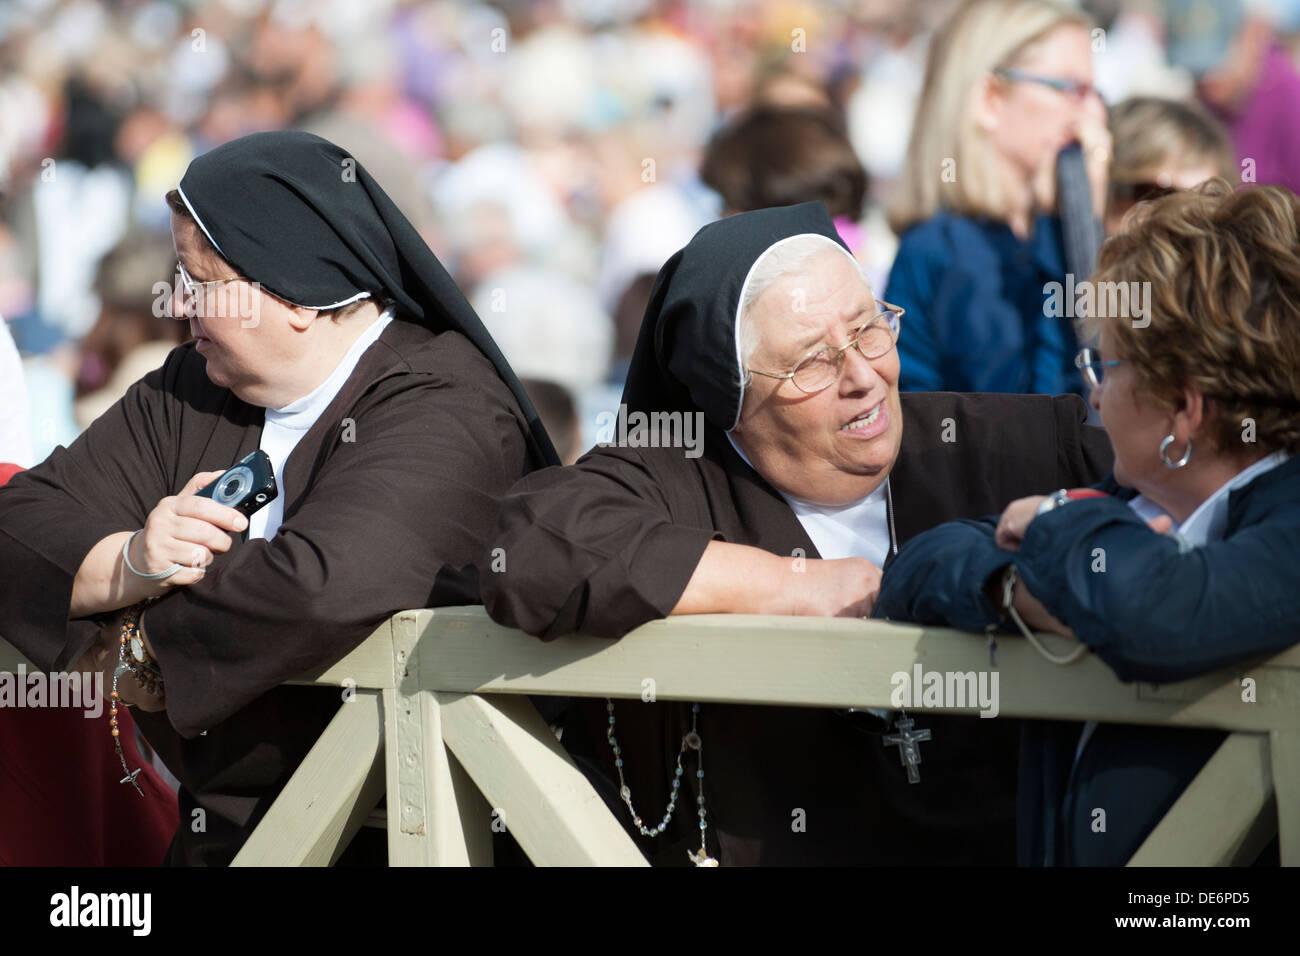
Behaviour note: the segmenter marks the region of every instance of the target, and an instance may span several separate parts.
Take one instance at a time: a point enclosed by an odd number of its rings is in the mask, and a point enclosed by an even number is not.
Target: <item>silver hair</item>
[[[867,274],[854,257],[835,241],[821,234],[810,233],[799,235],[777,242],[762,253],[751,268],[744,283],[736,321],[737,349],[744,388],[750,385],[753,376],[748,370],[752,356],[758,345],[758,334],[750,315],[752,307],[759,297],[778,280],[802,272],[810,260],[831,250],[850,257],[866,284],[870,285]]]

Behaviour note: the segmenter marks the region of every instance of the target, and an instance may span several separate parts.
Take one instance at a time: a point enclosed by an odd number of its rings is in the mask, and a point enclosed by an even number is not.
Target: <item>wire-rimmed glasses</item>
[[[878,299],[878,305],[884,309],[854,332],[849,342],[840,347],[827,346],[810,353],[791,370],[781,374],[749,369],[752,373],[778,379],[790,379],[801,391],[812,394],[825,389],[838,380],[843,370],[846,350],[854,346],[868,360],[876,359],[888,353],[896,344],[905,310]]]
[[[1116,359],[1108,360],[1102,360],[1100,350],[1085,347],[1080,350],[1075,358],[1075,364],[1082,374],[1083,378],[1090,388],[1098,388],[1104,379],[1105,369],[1125,364],[1125,360]]]
[[[1091,83],[1063,77],[1047,76],[1013,68],[998,67],[991,71],[998,77],[1013,82],[1028,82],[1048,87],[1080,102],[1098,91]]]
[[[206,292],[207,288],[238,280],[241,276],[233,276],[214,280],[198,281],[193,278],[178,259],[176,263],[181,282],[187,296],[196,297]]]

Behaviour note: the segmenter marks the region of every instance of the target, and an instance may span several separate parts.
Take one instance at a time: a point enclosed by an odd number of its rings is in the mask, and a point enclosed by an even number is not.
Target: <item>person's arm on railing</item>
[[[1063,621],[1124,680],[1172,681],[1190,678],[1254,655],[1279,652],[1300,639],[1300,509],[1281,510],[1266,521],[1243,528],[1228,539],[1183,551],[1177,538],[1152,529],[1119,500],[1110,499],[1079,500],[1039,516],[1029,523],[1015,560],[1022,583],[1040,599],[1047,611]]]
[[[1014,555],[998,547],[993,536],[995,525],[990,519],[946,522],[913,538],[886,564],[880,591],[872,617],[923,624],[949,626],[967,630],[978,630],[1005,622],[1000,607],[995,603],[990,585],[1013,560]]]
[[[499,557],[484,557],[483,598],[489,614],[498,622],[547,639],[574,633],[616,638],[651,620],[688,613],[755,613],[866,616],[879,584],[880,569],[865,559],[823,560],[776,555],[759,548],[718,540],[722,536],[674,513],[662,489],[680,476],[657,476],[637,448],[598,448],[571,467],[546,469],[523,478],[507,496],[488,548]]]
[[[688,525],[673,514],[658,478],[636,448],[596,448],[573,466],[547,468],[524,477],[505,495],[495,528],[483,549],[482,597],[488,612],[497,622],[549,640],[572,632],[616,638],[644,623],[672,613],[710,541],[721,536],[708,529]]]
[[[830,560],[802,559],[776,555],[756,547],[710,540],[673,612],[677,614],[708,613],[734,613],[864,617],[870,613],[880,581],[881,570],[867,559],[851,558]]]

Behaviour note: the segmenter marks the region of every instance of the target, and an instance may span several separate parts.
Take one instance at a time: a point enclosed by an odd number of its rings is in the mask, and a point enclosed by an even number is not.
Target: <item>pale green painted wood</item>
[[[1224,866],[1236,862],[1249,862],[1261,847],[1257,823],[1262,814],[1272,812],[1273,785],[1267,735],[1236,733],[1227,738],[1130,860],[1128,866]],[[1271,838],[1271,825],[1264,829]]]
[[[340,709],[234,859],[232,866],[331,866],[346,847],[384,793],[382,708],[379,691],[359,691],[350,702],[340,704]]]
[[[389,655],[392,687],[383,691],[386,734],[388,844],[389,866],[461,866],[491,863],[491,845],[473,825],[463,822],[481,815],[484,809],[481,795],[469,783],[444,744],[440,705],[434,692],[421,689],[419,634],[416,615],[403,614],[393,617]]]
[[[984,637],[950,630],[850,619],[730,615],[684,616],[650,623],[617,641],[571,636],[547,643],[494,624],[480,607],[408,610],[395,615],[343,659],[294,681],[382,691],[390,863],[418,865],[491,862],[490,836],[480,824],[488,807],[478,787],[493,792],[525,849],[539,862],[632,860],[624,851],[635,848],[594,792],[568,804],[579,775],[523,694],[640,698],[650,689],[656,699],[833,707],[895,706],[892,676],[920,665],[927,671],[985,672],[991,667]],[[1001,637],[998,650],[999,714],[1014,717],[1213,727],[1235,732],[1133,859],[1133,865],[1180,861],[1224,862],[1241,856],[1271,825],[1275,790],[1285,863],[1300,864],[1300,647],[1190,681],[1167,685],[1123,684],[1091,654],[1064,668],[1051,664],[1019,638]],[[453,706],[451,733],[468,764],[463,768],[444,743],[446,706]],[[0,672],[27,662],[0,640]],[[510,816],[525,793],[549,809]],[[1044,634],[1042,641],[1058,654],[1072,646],[1066,639]],[[1241,680],[1255,681],[1255,701],[1242,702]],[[547,836],[541,821],[549,813],[561,836]],[[353,777],[367,768],[354,745]],[[1271,733],[1271,754],[1261,758],[1262,733]],[[250,852],[274,845],[255,835]],[[1270,782],[1263,797],[1260,767]],[[508,695],[489,701],[474,694]],[[1249,781],[1244,797],[1236,778]]]
[[[27,672],[34,672],[39,670],[11,645],[0,637],[0,673],[16,673],[21,664]]]
[[[1275,730],[1270,735],[1270,745],[1273,781],[1278,811],[1278,827],[1281,861],[1284,866],[1300,866],[1300,732],[1293,730]]]
[[[691,615],[649,623],[616,641],[572,636],[546,642],[492,623],[481,607],[418,611],[426,655],[432,662],[432,688],[442,691],[641,698],[647,681],[652,681],[655,699],[835,707],[893,707],[894,673],[909,673],[918,662],[926,671],[980,672],[989,670],[989,655],[984,637],[950,630],[853,619],[734,615]],[[1003,636],[998,644],[1000,714],[1007,716],[1266,731],[1278,727],[1300,727],[1300,656],[1294,648],[1270,661],[1164,687],[1121,683],[1104,663],[1091,655],[1063,668],[1046,661],[1023,639]],[[1256,680],[1256,702],[1242,703],[1240,678],[1247,674]],[[1059,654],[1074,643],[1054,635],[1043,635],[1044,644]],[[948,712],[976,713],[970,708]]]
[[[494,817],[485,817],[477,824],[486,832],[493,822],[503,823],[535,864],[567,866],[647,866],[646,860],[556,739],[529,700],[519,697],[482,697],[475,695],[439,695],[442,704],[443,734],[448,745],[492,806]]]

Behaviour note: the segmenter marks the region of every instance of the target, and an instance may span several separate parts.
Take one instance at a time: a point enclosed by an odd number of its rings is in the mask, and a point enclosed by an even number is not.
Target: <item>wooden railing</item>
[[[650,623],[616,641],[571,636],[547,643],[495,624],[477,607],[400,612],[339,662],[294,682],[338,686],[345,702],[234,861],[236,865],[327,865],[335,861],[384,795],[390,866],[490,864],[492,829],[506,826],[533,862],[543,864],[645,865],[645,860],[524,694],[641,699],[650,678],[656,700],[836,707],[891,707],[892,676],[921,664],[926,671],[977,672],[990,669],[985,638],[956,631],[862,620],[728,615],[686,616]],[[1122,683],[1091,654],[1068,666],[1052,665],[1020,638],[1005,637],[998,642],[999,710],[1001,716],[1213,728],[1229,731],[1227,739],[1130,861],[1130,865],[1221,865],[1249,862],[1277,832],[1285,865],[1300,865],[1300,648],[1193,680],[1160,686]],[[0,642],[0,671],[17,665],[17,654]],[[1058,653],[1071,643],[1046,634],[1042,641]]]

